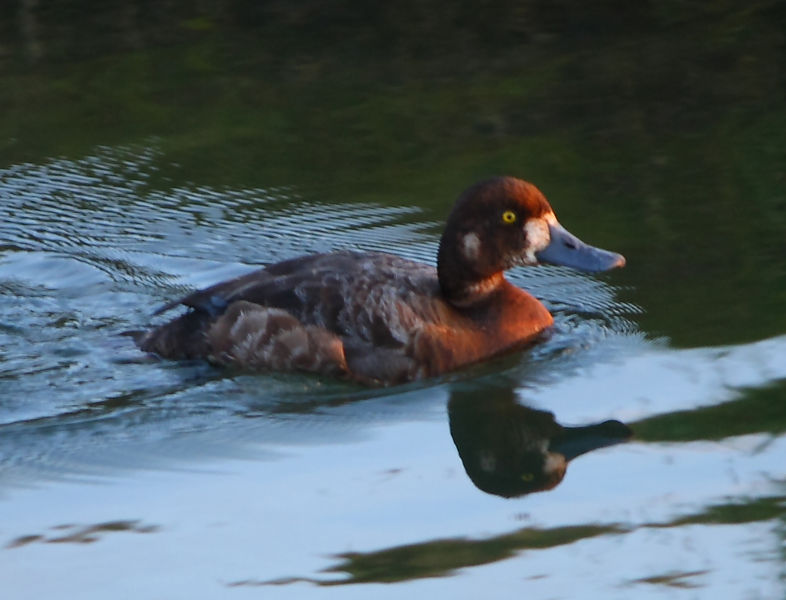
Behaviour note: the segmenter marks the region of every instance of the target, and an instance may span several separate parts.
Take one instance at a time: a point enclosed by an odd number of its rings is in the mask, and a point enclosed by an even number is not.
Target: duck
[[[346,250],[302,256],[271,264],[241,276],[193,292],[156,310],[155,316],[182,305],[188,311],[137,336],[138,348],[166,360],[204,359],[218,366],[251,371],[295,371],[346,379],[368,385],[392,385],[439,376],[531,345],[553,325],[553,316],[535,296],[509,282],[503,272],[515,266],[560,265],[588,272],[601,272],[626,265],[623,255],[588,245],[560,225],[547,199],[535,185],[509,175],[476,182],[458,196],[447,218],[438,248],[436,267],[387,253]]]

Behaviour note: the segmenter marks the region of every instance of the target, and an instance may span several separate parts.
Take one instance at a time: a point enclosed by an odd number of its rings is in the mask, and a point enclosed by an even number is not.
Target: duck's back
[[[438,278],[434,267],[383,253],[362,253],[347,251],[301,257],[279,263],[193,293],[175,303],[165,306],[162,312],[181,303],[193,310],[152,331],[141,342],[142,349],[170,358],[222,358],[218,355],[251,333],[251,327],[240,320],[254,321],[255,333],[264,328],[290,331],[301,325],[305,328],[299,332],[301,345],[327,347],[334,360],[336,349],[324,335],[328,333],[339,340],[352,371],[370,379],[398,380],[416,377],[419,368],[408,350],[419,332],[425,328],[455,317],[450,306],[440,298]],[[270,361],[293,353],[270,342],[268,350]],[[287,368],[285,364],[275,364],[276,369]]]
[[[191,294],[178,303],[216,315],[235,301],[243,300],[256,304],[286,310],[303,323],[322,327],[336,334],[385,346],[402,344],[420,320],[434,321],[439,290],[436,271],[433,267],[384,253],[343,252],[306,256],[288,260]]]

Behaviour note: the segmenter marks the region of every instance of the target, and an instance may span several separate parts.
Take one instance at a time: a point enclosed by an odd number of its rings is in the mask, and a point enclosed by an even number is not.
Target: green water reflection
[[[445,577],[453,574],[460,569],[495,562],[509,558],[520,552],[543,550],[567,545],[596,536],[630,534],[633,529],[617,524],[602,525],[567,526],[550,529],[523,528],[511,533],[479,540],[461,539],[447,539],[385,549],[367,553],[347,553],[336,556],[341,561],[323,572],[346,574],[345,578],[339,580],[331,579],[290,578],[270,581],[246,580],[231,582],[229,586],[281,585],[306,581],[326,586],[366,583],[388,583],[430,577]],[[670,528],[694,524],[713,525],[731,525],[783,520],[786,497],[767,497],[748,503],[729,503],[712,506],[702,511],[667,522],[642,524],[639,528]],[[648,577],[649,583],[666,583],[675,577],[687,577],[699,572],[667,576]]]
[[[0,59],[0,165],[60,156],[79,157],[101,144],[147,143],[152,135],[163,150],[159,176],[166,182],[168,165],[178,164],[178,177],[205,184],[290,185],[327,201],[418,205],[441,219],[457,192],[481,176],[508,172],[538,183],[570,227],[626,254],[632,267],[620,277],[633,287],[632,298],[647,309],[640,319],[645,329],[682,346],[739,343],[786,331],[786,269],[781,258],[786,250],[786,141],[786,81],[783,74],[786,10],[781,2],[646,5],[490,2],[481,11],[471,2],[374,7],[350,0],[329,2],[148,5],[143,2],[107,2],[88,11],[71,2],[51,2],[45,8],[22,0],[5,4]]]
[[[765,387],[740,391],[740,398],[715,405],[656,415],[631,424],[638,439],[649,441],[682,442],[701,440],[718,440],[735,436],[759,433],[767,433],[775,436],[786,431],[786,381],[781,380]]]
[[[9,549],[18,548],[33,543],[41,543],[56,544],[60,543],[85,544],[97,542],[107,533],[123,532],[144,533],[154,533],[160,528],[155,525],[142,524],[136,520],[122,520],[83,526],[79,526],[71,524],[65,524],[52,527],[48,534],[30,534],[16,538],[7,543],[5,548]]]
[[[546,530],[524,528],[512,533],[483,540],[450,539],[429,541],[425,543],[387,549],[367,554],[351,553],[340,555],[342,563],[325,570],[332,573],[347,573],[349,578],[338,581],[305,580],[324,585],[336,585],[356,583],[386,582],[387,583],[421,578],[446,576],[461,568],[481,565],[509,558],[520,551],[553,548],[601,535],[619,533],[620,529],[614,526],[569,526]],[[294,583],[301,580],[294,578],[287,580],[263,582],[257,583],[276,584]],[[250,585],[254,581],[239,581],[231,585]]]

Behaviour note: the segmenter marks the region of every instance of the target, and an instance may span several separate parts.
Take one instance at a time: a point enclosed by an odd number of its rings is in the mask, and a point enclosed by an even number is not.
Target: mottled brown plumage
[[[140,348],[167,358],[206,358],[218,364],[261,370],[294,370],[342,376],[366,383],[395,383],[433,376],[525,345],[553,322],[547,309],[528,293],[510,284],[501,272],[517,264],[538,264],[538,255],[563,234],[547,201],[533,185],[513,178],[500,178],[478,183],[460,196],[448,219],[439,248],[438,269],[388,254],[345,251],[294,258],[196,292],[158,312],[183,304],[192,310],[142,336]],[[594,257],[593,270],[622,265],[623,257],[588,247],[578,248],[560,238],[565,245],[559,252],[589,252]]]

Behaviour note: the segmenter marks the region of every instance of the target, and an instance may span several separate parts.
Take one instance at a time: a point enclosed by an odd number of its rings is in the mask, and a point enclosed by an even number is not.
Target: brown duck
[[[139,348],[169,359],[204,358],[216,364],[255,370],[300,371],[334,375],[366,383],[393,384],[437,375],[525,346],[554,322],[550,313],[535,297],[508,282],[502,272],[517,265],[557,264],[588,271],[602,271],[625,265],[622,255],[588,246],[560,226],[549,203],[534,185],[508,176],[478,182],[460,195],[449,216],[439,245],[437,268],[385,253],[344,251],[293,258],[200,290],[161,308],[157,314],[182,304],[191,310],[138,337]]]

